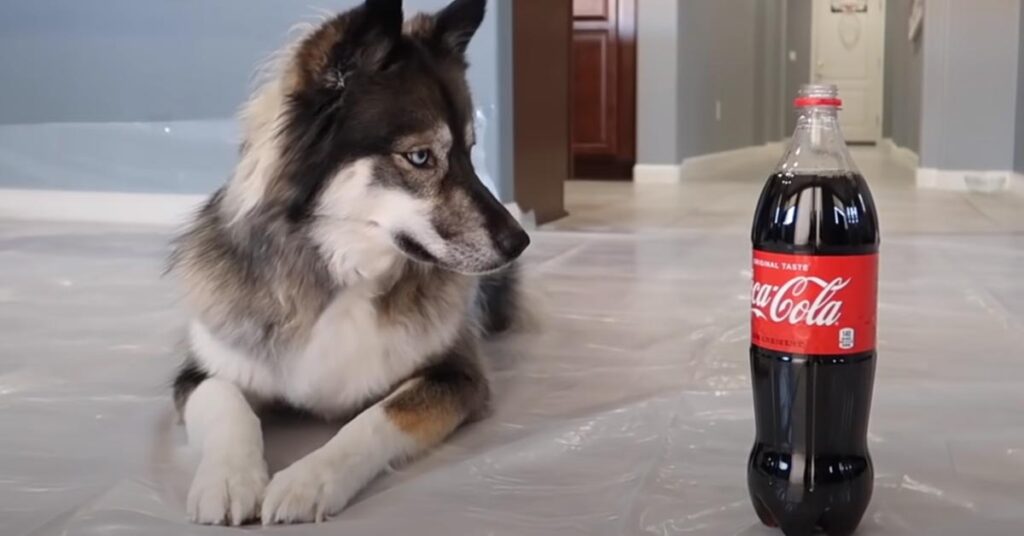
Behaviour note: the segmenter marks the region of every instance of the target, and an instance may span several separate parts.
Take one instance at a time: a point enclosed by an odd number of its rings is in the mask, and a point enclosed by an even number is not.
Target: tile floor
[[[769,146],[727,163],[711,162],[689,172],[680,185],[634,185],[628,182],[596,181],[570,181],[566,189],[566,203],[570,216],[546,226],[551,230],[628,233],[672,229],[706,229],[747,232],[754,205],[764,180],[779,159],[779,149]],[[959,234],[1024,231],[1024,211],[1019,197],[977,193],[969,194],[931,190],[925,191],[915,189],[913,171],[889,157],[885,150],[868,147],[853,147],[854,158],[870,184],[880,211],[884,236],[908,234]]]
[[[747,358],[748,224],[757,192],[775,157],[765,154],[709,168],[702,176],[675,187],[583,182],[568,185],[570,217],[538,231],[525,259],[544,304],[544,330],[488,345],[494,364],[495,412],[429,456],[380,478],[345,513],[324,525],[249,531],[286,534],[385,534],[602,535],[624,534],[777,535],[757,524],[746,493],[745,464],[753,434]],[[175,348],[182,320],[172,285],[159,277],[169,232],[163,230],[0,222],[0,534],[16,536],[126,534],[235,534],[184,523],[183,502],[193,459],[173,418],[166,382],[179,358]],[[916,191],[909,173],[875,150],[855,153],[876,194],[884,232],[880,300],[880,357],[870,436],[876,471],[875,497],[859,534],[991,536],[1024,533],[1024,286],[1019,277],[1024,261],[1024,201],[1017,197]],[[268,454],[275,469],[314,447],[331,432],[326,426],[267,425]]]

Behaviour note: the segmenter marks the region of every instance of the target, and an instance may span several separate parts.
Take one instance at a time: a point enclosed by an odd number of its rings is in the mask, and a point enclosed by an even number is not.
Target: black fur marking
[[[513,327],[520,312],[520,302],[518,293],[520,282],[519,266],[514,263],[508,267],[496,273],[481,277],[477,298],[481,326],[486,335],[496,335],[507,331]]]
[[[353,147],[343,139],[345,133],[336,126],[345,122],[338,97],[330,89],[319,89],[291,97],[288,108],[289,116],[284,129],[285,165],[283,172],[290,188],[286,211],[289,222],[302,222],[312,215],[316,200],[331,176],[345,162],[373,152],[360,147]],[[348,150],[339,151],[343,147]]]
[[[185,404],[191,394],[197,386],[209,377],[208,373],[199,366],[190,354],[181,365],[173,382],[173,396],[176,407],[179,413],[183,412]]]
[[[486,8],[486,0],[455,0],[436,15],[436,21],[435,38],[443,45],[460,54],[465,52],[471,39],[484,19]]]
[[[505,238],[508,233],[515,232],[523,233],[521,228],[514,218],[495,196],[490,192],[476,176],[469,159],[469,154],[458,156],[456,164],[461,168],[466,168],[468,173],[473,179],[464,187],[470,198],[484,219],[484,225],[493,243],[500,246],[505,242]],[[524,247],[518,251],[514,252],[517,257]]]
[[[401,233],[395,237],[396,244],[402,252],[419,261],[430,263],[435,263],[439,260],[433,255],[423,246],[406,233]]]
[[[300,222],[311,216],[320,194],[333,175],[345,165],[363,157],[392,154],[394,140],[404,135],[432,129],[438,119],[431,113],[435,108],[420,103],[435,101],[438,84],[424,61],[416,68],[400,69],[393,73],[370,74],[357,72],[346,78],[347,87],[343,96],[328,88],[320,88],[292,95],[289,102],[282,143],[285,148],[283,177],[288,184],[287,214],[291,222]],[[410,53],[415,47],[407,44],[398,48]],[[386,171],[376,168],[375,173],[379,177]],[[415,61],[410,56],[401,61]]]
[[[452,348],[438,355],[432,363],[424,367],[413,377],[421,380],[408,389],[398,392],[384,403],[385,411],[393,417],[397,414],[419,415],[413,423],[429,428],[432,422],[453,419],[462,422],[482,417],[487,411],[490,398],[490,390],[486,377],[480,368],[476,346],[470,339],[464,337]],[[396,424],[402,427],[401,421]]]
[[[331,49],[329,65],[325,73],[345,81],[351,73],[359,70],[368,71],[384,70],[392,61],[392,51],[400,40],[404,18],[401,0],[370,0],[360,7],[353,10],[346,14],[350,21],[345,30],[342,37]],[[343,89],[345,84],[338,87],[335,83],[335,89]]]
[[[425,384],[436,390],[447,391],[449,395],[459,400],[461,406],[470,414],[477,413],[484,410],[490,396],[489,389],[486,379],[479,367],[475,357],[468,349],[454,348],[448,352],[444,358],[425,368],[420,372],[420,376]]]
[[[366,0],[365,7],[368,17],[374,20],[378,21],[380,27],[391,33],[391,37],[397,37],[401,32],[402,25],[404,20],[402,5],[402,0]]]
[[[167,269],[178,273],[186,279],[204,280],[209,284],[201,296],[194,296],[205,324],[229,343],[258,356],[272,355],[274,351],[291,343],[296,334],[294,316],[298,303],[318,312],[326,307],[338,288],[317,248],[302,229],[285,221],[277,208],[256,211],[242,222],[230,227],[219,213],[224,190],[219,190],[201,210],[188,230],[174,240],[174,248]]]

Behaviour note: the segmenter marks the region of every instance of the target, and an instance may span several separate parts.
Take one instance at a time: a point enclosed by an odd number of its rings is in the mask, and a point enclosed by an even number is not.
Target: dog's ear
[[[484,19],[486,7],[486,0],[455,0],[435,15],[433,36],[437,43],[459,54],[464,54],[471,39]]]
[[[355,70],[374,71],[384,66],[390,53],[400,38],[404,19],[401,0],[367,0],[363,6],[352,13],[353,17],[331,53],[332,67],[344,74]]]
[[[404,18],[402,4],[402,0],[366,0],[363,7],[364,13],[362,24],[362,30],[370,33],[371,37],[384,38],[392,47],[401,34]]]
[[[386,66],[394,48],[401,38],[403,17],[401,0],[367,0],[364,4],[324,23],[301,43],[297,52],[292,89],[298,91],[321,88],[343,89],[348,78],[356,71],[373,72]]]

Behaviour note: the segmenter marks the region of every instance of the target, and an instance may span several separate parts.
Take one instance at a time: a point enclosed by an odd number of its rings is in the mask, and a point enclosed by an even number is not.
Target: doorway
[[[847,141],[858,143],[877,143],[882,136],[885,14],[885,0],[815,0],[813,4],[810,72],[812,82],[835,84],[844,103],[840,114],[840,122]]]
[[[573,0],[572,115],[572,152],[574,164],[574,178],[631,180],[635,161],[636,127],[636,0]]]

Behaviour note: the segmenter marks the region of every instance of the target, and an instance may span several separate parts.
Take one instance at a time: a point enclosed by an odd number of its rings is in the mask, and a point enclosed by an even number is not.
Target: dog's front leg
[[[216,378],[208,378],[199,383],[185,401],[183,413],[190,444],[201,448],[201,459],[188,495],[187,508],[189,518],[194,522],[208,524],[226,524],[238,525],[256,517],[268,479],[268,472],[263,453],[263,442],[260,421],[239,389],[232,383]]]
[[[390,464],[415,455],[441,442],[470,416],[483,409],[488,399],[488,385],[475,360],[475,354],[453,354],[443,361],[427,368],[418,375],[405,382],[390,396],[367,409],[346,425],[325,445],[275,475],[267,489],[261,515],[263,524],[319,521],[342,510],[355,494]]]

